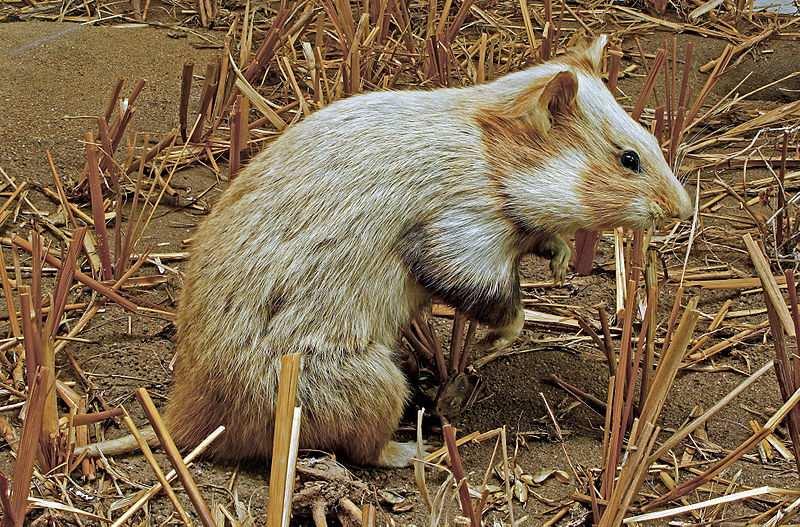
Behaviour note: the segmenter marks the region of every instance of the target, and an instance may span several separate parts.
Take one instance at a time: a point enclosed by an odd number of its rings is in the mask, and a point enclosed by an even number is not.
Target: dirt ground
[[[187,61],[205,65],[218,51],[193,48],[191,38],[173,39],[166,30],[151,28],[119,28],[31,21],[0,24],[0,167],[16,180],[51,184],[45,151],[51,151],[58,169],[68,178],[77,178],[84,164],[83,135],[106,104],[116,78],[147,80],[133,126],[140,131],[165,132],[177,127],[181,64]],[[552,373],[605,401],[608,371],[603,356],[588,342],[570,346],[541,340],[568,335],[555,328],[529,326],[513,348],[518,353],[491,362],[479,369],[481,388],[475,400],[455,422],[460,434],[508,426],[509,447],[525,473],[554,468],[573,474],[570,464],[584,471],[601,466],[603,417],[543,380]],[[133,403],[131,390],[144,385],[161,405],[166,396],[174,347],[170,322],[155,317],[130,316],[116,307],[108,307],[81,336],[87,341],[70,344],[69,348],[110,404]],[[772,347],[759,340],[741,345],[716,359],[706,371],[680,372],[664,411],[662,425],[668,432],[684,423],[697,405],[706,409],[726,394],[748,374],[772,358]],[[231,504],[233,492],[259,525],[264,515],[268,467],[254,462],[240,467],[202,461],[194,472],[208,501]],[[733,448],[752,433],[746,424],[753,417],[763,422],[781,402],[774,375],[766,375],[707,424],[708,448],[714,443],[724,450]],[[589,277],[571,277],[565,287],[525,290],[527,307],[555,303],[588,308],[600,302],[614,303],[613,246],[607,237],[601,241],[595,272]],[[774,53],[749,55],[723,80],[716,91],[723,94],[752,72],[739,90],[748,91],[796,70],[800,44],[790,39],[772,39],[764,48],[775,49]],[[369,470],[351,466],[353,474],[378,490],[391,490],[405,497],[410,510],[396,514],[386,505],[379,521],[405,526],[429,524],[416,489],[412,470]],[[145,236],[145,242],[157,244],[158,252],[180,252],[201,217],[197,210],[164,208]],[[517,517],[528,515],[527,525],[542,525],[574,491],[574,480],[564,483],[552,478],[536,489],[537,496],[518,506]],[[797,486],[797,475],[787,461],[764,465],[753,456],[724,473],[730,479],[740,470],[739,482],[749,485]],[[729,248],[697,243],[688,267],[723,261],[751,274],[753,267],[733,231]],[[178,173],[175,186],[190,195],[204,195],[203,203],[212,204],[224,186],[209,169],[196,168]],[[689,292],[702,294],[699,308],[704,314],[698,335],[726,298],[733,300],[732,310],[764,306],[760,294]],[[96,495],[112,501],[119,493],[106,482],[74,482],[69,491],[76,505],[91,510]],[[464,462],[472,482],[480,482],[495,445],[491,442],[463,446]],[[146,485],[155,481],[142,457],[133,455],[109,462],[133,484]],[[800,78],[759,93],[765,105],[796,99]],[[171,307],[181,283],[173,272],[168,285],[141,294],[149,301]],[[697,41],[697,64],[717,56],[724,45],[717,40],[681,35],[678,42]],[[148,525],[168,524],[172,508],[163,496],[150,504]],[[532,258],[525,262],[523,279],[539,281],[549,279],[546,263]],[[680,268],[685,248],[663,254],[665,267]],[[558,443],[543,401],[553,409],[566,441]],[[660,305],[662,320],[668,315],[675,284],[671,281]],[[621,89],[632,98],[642,79],[623,79]],[[61,380],[76,380],[65,358],[58,357]],[[0,453],[0,469],[7,471],[11,458],[5,445]],[[744,216],[735,204],[726,202],[725,214]],[[413,421],[407,420],[400,435],[413,438]],[[437,430],[431,430],[427,441],[438,447],[441,443]],[[44,210],[56,210],[53,202],[33,201]],[[659,39],[642,41],[647,51],[657,48]],[[122,430],[113,426],[105,432],[109,438],[122,434]],[[697,87],[706,77],[695,72],[691,83]],[[183,260],[163,263],[179,270]],[[761,321],[759,317],[742,318],[741,324]],[[133,413],[137,422],[144,422],[142,414]],[[184,493],[179,498],[191,509]],[[442,480],[431,475],[431,485]],[[138,412],[136,403],[125,406]],[[5,236],[16,227],[7,225]],[[157,454],[164,467],[167,459]]]

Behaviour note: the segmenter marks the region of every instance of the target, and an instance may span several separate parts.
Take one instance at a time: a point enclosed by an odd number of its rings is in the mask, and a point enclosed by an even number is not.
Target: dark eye
[[[640,171],[640,160],[638,155],[636,152],[629,150],[623,152],[620,158],[620,162],[622,166],[634,172],[639,173]]]

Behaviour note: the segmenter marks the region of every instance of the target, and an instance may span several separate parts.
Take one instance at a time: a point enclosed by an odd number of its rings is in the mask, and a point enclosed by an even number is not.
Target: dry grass
[[[339,99],[368,90],[466,85],[484,82],[560,53],[568,43],[588,33],[610,32],[614,40],[606,65],[609,89],[662,141],[665,154],[679,173],[696,176],[699,205],[692,225],[669,225],[657,232],[614,232],[617,305],[613,313],[549,306],[525,312],[528,326],[547,326],[557,345],[578,337],[596,346],[609,365],[609,392],[600,398],[556,378],[569,394],[605,412],[602,468],[556,475],[576,485],[574,499],[558,504],[543,525],[573,525],[565,516],[578,506],[580,520],[611,526],[709,511],[723,516],[722,504],[757,499],[770,507],[730,523],[779,525],[800,510],[795,490],[770,487],[751,488],[722,476],[724,470],[755,449],[800,462],[800,368],[797,361],[798,306],[793,269],[800,228],[797,206],[799,101],[746,114],[740,93],[712,97],[715,86],[736,59],[795,24],[724,3],[715,9],[673,12],[663,1],[649,10],[589,1],[578,5],[531,2],[443,2],[311,0],[229,8],[209,0],[167,3],[188,16],[180,22],[153,21],[149,3],[3,2],[0,16],[84,22],[148,24],[187,33],[220,50],[218,60],[205,66],[185,64],[180,89],[180,127],[160,137],[131,132],[137,102],[147,90],[145,81],[118,82],[84,142],[86,162],[81,181],[65,182],[51,160],[53,187],[32,187],[5,174],[0,224],[19,224],[24,211],[28,227],[1,240],[0,267],[8,336],[2,343],[3,404],[23,411],[3,433],[15,454],[11,476],[0,475],[4,525],[21,525],[27,521],[125,523],[164,489],[179,518],[188,521],[169,482],[178,476],[203,525],[247,524],[222,506],[208,506],[189,468],[193,459],[224,431],[219,430],[182,459],[145,390],[136,393],[175,471],[164,475],[143,440],[139,443],[159,483],[132,496],[121,515],[100,504],[91,512],[72,505],[62,483],[72,476],[118,478],[106,462],[75,454],[75,449],[102,438],[87,425],[121,417],[132,432],[138,430],[125,409],[112,407],[97,394],[68,348],[105,304],[115,303],[135,315],[174,320],[174,308],[153,305],[137,294],[137,287],[157,280],[144,269],[162,261],[141,239],[159,207],[179,206],[205,210],[171,185],[177,171],[200,163],[212,168],[221,180],[234,177],[244,162],[296,121]],[[699,463],[678,464],[682,443],[725,406],[771,369],[771,362],[749,376],[729,394],[665,439],[660,426],[662,409],[679,372],[702,367],[751,338],[765,338],[769,329],[783,404],[737,448]],[[506,428],[461,436],[448,424],[444,427],[445,447],[417,463],[414,475],[433,526],[452,522],[456,502],[467,525],[479,525],[493,515],[508,524],[525,520],[515,508],[538,484],[536,475],[525,474],[508,454]],[[291,387],[279,396],[279,430],[269,503],[270,525],[286,524],[291,507],[322,526],[335,516],[341,524],[383,525],[386,515],[374,508],[365,486],[332,463],[322,469],[299,462],[296,469],[305,484],[293,498],[298,416]],[[441,389],[504,355],[473,358],[469,350],[478,326],[445,306],[438,305],[404,332],[419,368],[430,371]],[[694,52],[691,43],[678,52],[677,36],[666,38],[654,55],[643,53],[639,38],[651,38],[655,30],[720,38],[729,44],[719,57],[698,67],[709,76],[693,98],[688,83]],[[764,310],[747,314],[749,324],[740,324],[727,302],[712,315],[706,333],[696,334],[705,292],[718,289],[764,292]],[[699,243],[748,251],[755,272],[743,271],[724,261],[689,268],[689,253]],[[494,438],[497,443],[480,485],[460,458],[459,449]],[[578,234],[575,266],[580,275],[596,271],[595,250],[604,233]],[[34,191],[51,201],[65,221],[58,225],[28,199]],[[62,353],[79,382],[71,388],[60,382],[54,356]],[[620,78],[640,77],[640,95],[633,101],[617,89]],[[447,356],[432,319],[453,318]],[[448,473],[439,489],[428,488],[426,470]],[[673,253],[684,259],[663,277],[662,258]],[[725,218],[719,212],[725,201],[735,203],[742,214]],[[747,163],[767,168],[767,176],[748,178]],[[697,504],[687,501],[699,487],[707,491]],[[43,279],[46,265],[56,270],[55,282]],[[190,113],[190,94],[199,94],[199,105]],[[743,243],[729,239],[731,232],[745,232]],[[743,112],[744,116],[726,127],[724,119]],[[724,169],[724,177],[706,177],[711,171]],[[88,301],[75,282],[90,288]],[[550,413],[557,435],[563,440],[556,417]],[[658,308],[672,305],[665,317]]]

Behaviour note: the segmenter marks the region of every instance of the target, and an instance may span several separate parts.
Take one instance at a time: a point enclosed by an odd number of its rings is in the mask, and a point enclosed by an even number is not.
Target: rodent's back
[[[458,90],[440,90],[432,92],[384,92],[355,97],[335,103],[293,126],[253,160],[224,193],[216,207],[196,233],[179,316],[179,346],[200,348],[215,357],[208,365],[218,366],[221,351],[248,353],[248,349],[277,356],[295,348],[313,348],[316,341],[327,339],[357,349],[372,340],[384,341],[395,337],[399,325],[405,323],[416,299],[405,298],[415,287],[396,245],[409,229],[440,214],[445,207],[490,208],[490,200],[481,189],[484,170],[479,131],[464,114],[469,110],[459,106]],[[218,331],[221,320],[230,331]]]

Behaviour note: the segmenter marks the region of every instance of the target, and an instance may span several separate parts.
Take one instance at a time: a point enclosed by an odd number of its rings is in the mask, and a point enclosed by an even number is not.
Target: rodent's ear
[[[588,46],[585,51],[586,55],[594,69],[598,73],[602,71],[602,65],[603,53],[608,43],[608,35],[602,34],[595,38]]]
[[[578,80],[574,72],[567,70],[553,74],[550,78],[538,78],[512,99],[499,106],[486,108],[478,114],[478,118],[482,125],[494,129],[514,128],[520,131],[530,131],[539,136],[546,136],[554,122],[569,116],[575,110],[578,87]]]
[[[548,81],[539,98],[539,107],[545,111],[551,121],[559,117],[567,116],[573,112],[575,106],[578,88],[578,80],[575,74],[570,71],[563,71],[556,74]]]

